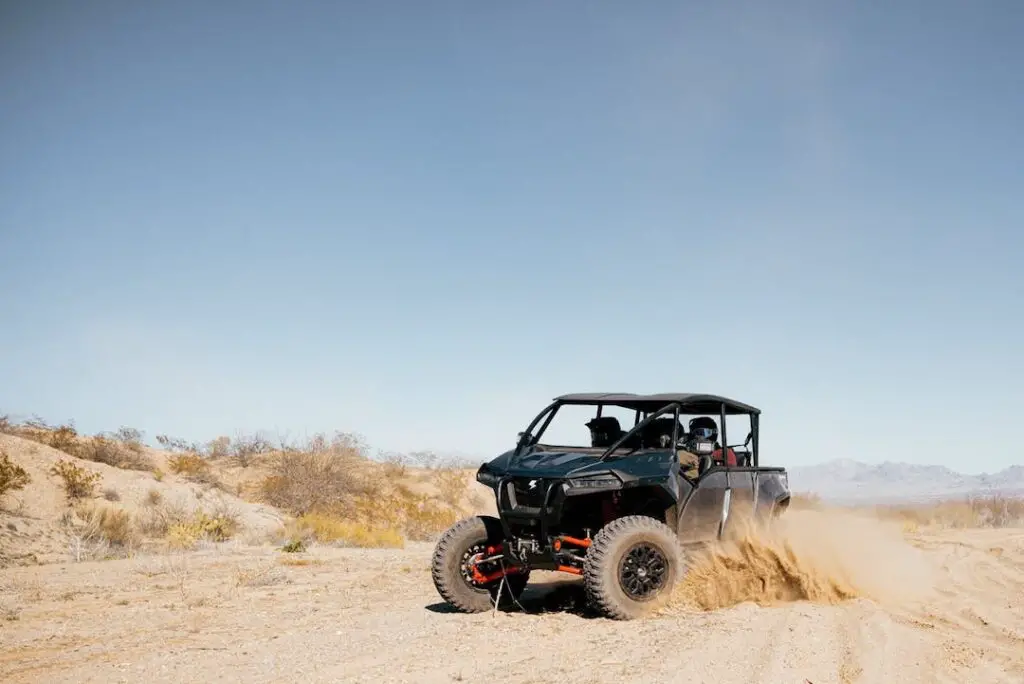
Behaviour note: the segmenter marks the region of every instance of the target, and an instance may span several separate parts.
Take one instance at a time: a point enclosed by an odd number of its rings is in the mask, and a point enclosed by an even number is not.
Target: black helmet
[[[718,431],[716,422],[711,417],[702,416],[690,420],[689,425],[689,438],[694,439],[717,442]]]

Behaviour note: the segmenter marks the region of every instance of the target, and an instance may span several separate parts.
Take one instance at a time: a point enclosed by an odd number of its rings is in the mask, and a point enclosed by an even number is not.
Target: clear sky
[[[993,471],[1024,460],[1018,429],[1024,405],[1024,3],[927,1],[893,3],[465,2],[93,2],[0,3],[0,412],[73,420],[86,431],[133,427],[197,440],[259,428],[298,436],[320,430],[356,431],[378,448],[455,450],[485,456],[504,449],[553,395],[577,391],[706,391],[731,395],[763,408],[763,461],[796,466],[836,458],[945,464],[966,472]]]

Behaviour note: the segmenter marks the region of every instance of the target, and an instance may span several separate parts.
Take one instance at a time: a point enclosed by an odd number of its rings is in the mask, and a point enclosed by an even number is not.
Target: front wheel
[[[507,607],[520,597],[526,586],[529,578],[529,569],[514,568],[515,572],[505,575],[505,584],[502,588],[501,577],[483,582],[478,579],[480,575],[489,576],[499,575],[503,565],[500,560],[477,562],[496,554],[488,554],[487,549],[502,543],[500,522],[491,516],[476,516],[459,521],[444,533],[435,547],[432,564],[432,577],[436,588],[441,597],[458,611],[468,613],[484,612],[492,608],[501,588],[501,607]],[[473,572],[474,566],[478,573]]]
[[[613,521],[600,530],[586,554],[584,565],[584,584],[589,603],[606,617],[621,620],[636,619],[652,613],[667,602],[675,585],[682,573],[682,554],[677,537],[667,525],[653,518],[645,516],[627,516]]]

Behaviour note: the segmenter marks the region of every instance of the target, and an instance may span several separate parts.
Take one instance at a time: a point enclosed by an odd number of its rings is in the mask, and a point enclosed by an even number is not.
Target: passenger
[[[712,418],[705,416],[692,419],[689,424],[691,437],[699,439],[713,442],[715,450],[712,455],[712,459],[718,463],[723,463],[722,445],[717,441],[718,435],[718,427],[716,422]],[[724,464],[729,467],[735,467],[737,464],[737,458],[735,453],[732,448],[727,448],[725,453]]]

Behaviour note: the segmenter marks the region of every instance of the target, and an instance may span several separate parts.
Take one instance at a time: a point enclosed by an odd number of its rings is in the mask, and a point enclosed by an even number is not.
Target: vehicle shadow
[[[567,613],[591,620],[600,616],[587,604],[585,592],[582,581],[556,581],[531,583],[526,588],[517,603],[498,610],[507,613],[524,613],[530,615],[537,615],[547,613]],[[443,615],[458,612],[445,602],[438,602],[425,606],[425,610]]]

